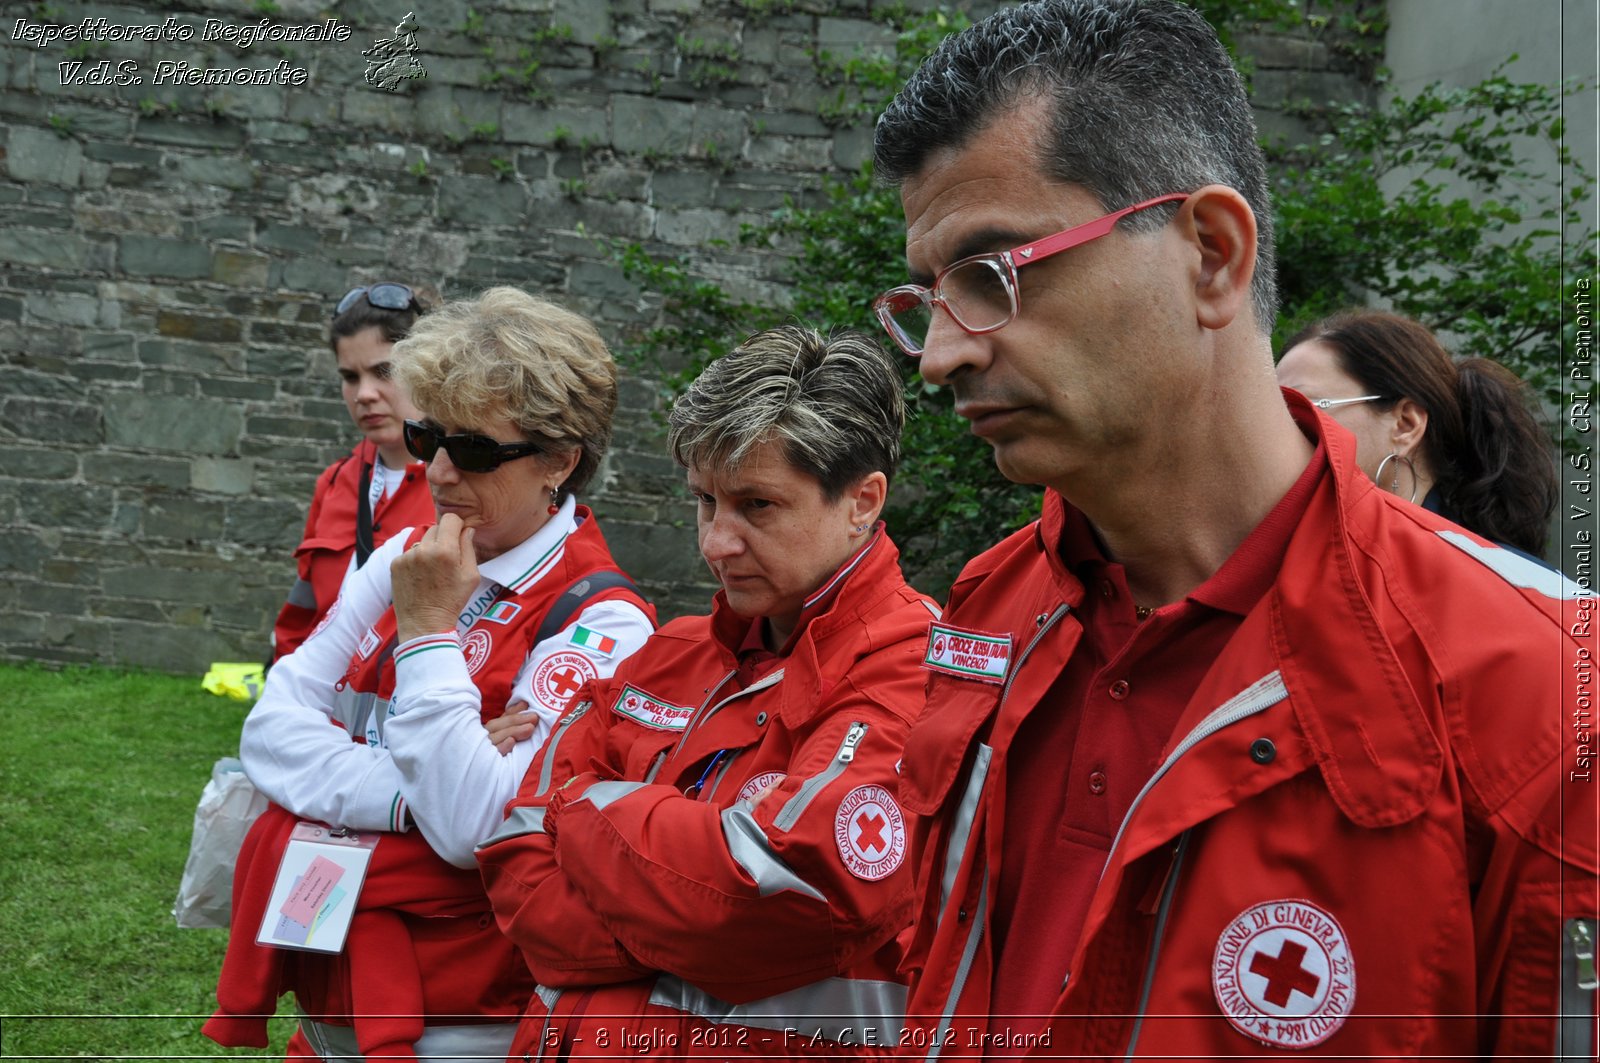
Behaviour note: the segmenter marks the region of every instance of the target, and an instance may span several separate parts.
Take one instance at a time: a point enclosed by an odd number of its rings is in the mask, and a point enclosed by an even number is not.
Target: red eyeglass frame
[[[950,264],[938,273],[930,286],[911,284],[896,287],[878,296],[872,304],[873,311],[896,345],[910,357],[919,357],[925,348],[911,349],[902,337],[906,334],[894,325],[893,301],[909,297],[913,298],[921,305],[942,307],[956,325],[972,336],[997,331],[1013,321],[1020,311],[1020,301],[1017,291],[1016,273],[1022,266],[1031,265],[1064,251],[1109,234],[1121,219],[1131,214],[1165,203],[1187,200],[1191,193],[1171,193],[1140,202],[1009,250],[972,255]],[[954,270],[979,260],[998,260],[1005,268],[1001,273],[1011,304],[1011,312],[1004,321],[992,326],[977,328],[970,327],[951,309],[941,292],[944,278]]]

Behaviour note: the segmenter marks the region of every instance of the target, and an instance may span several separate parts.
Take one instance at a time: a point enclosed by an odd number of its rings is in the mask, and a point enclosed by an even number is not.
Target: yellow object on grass
[[[264,681],[264,666],[260,663],[237,663],[217,662],[212,664],[202,680],[203,689],[215,694],[241,700],[253,700],[259,697]]]

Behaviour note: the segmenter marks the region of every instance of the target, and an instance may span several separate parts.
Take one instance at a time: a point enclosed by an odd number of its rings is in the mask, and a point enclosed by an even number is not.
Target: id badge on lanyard
[[[303,820],[293,829],[274,880],[266,913],[255,940],[263,946],[334,954],[342,950],[371,855],[380,837],[377,832],[358,833]]]

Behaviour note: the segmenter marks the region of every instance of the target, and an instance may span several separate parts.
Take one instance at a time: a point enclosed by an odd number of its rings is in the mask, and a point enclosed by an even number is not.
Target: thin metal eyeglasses
[[[955,323],[968,334],[979,335],[997,331],[1015,319],[1020,310],[1016,270],[1110,233],[1123,217],[1155,206],[1187,199],[1188,193],[1173,193],[1147,200],[1009,250],[973,255],[950,264],[936,276],[931,286],[909,284],[890,289],[873,301],[874,314],[899,348],[913,358],[923,353],[935,305],[942,307]]]
[[[426,463],[431,463],[439,449],[443,448],[458,471],[473,473],[491,472],[505,462],[542,453],[544,448],[532,442],[503,443],[486,435],[475,433],[444,434],[438,429],[422,422],[407,419],[404,423],[403,436],[408,453]]]
[[[370,305],[376,308],[398,311],[410,310],[416,303],[416,296],[409,286],[396,282],[379,282],[372,285],[353,288],[342,297],[336,306],[332,316],[336,317],[349,309],[364,295]]]
[[[1382,401],[1386,396],[1378,395],[1363,396],[1339,399],[1317,398],[1311,398],[1307,400],[1314,406],[1325,411],[1344,406],[1372,401]]]

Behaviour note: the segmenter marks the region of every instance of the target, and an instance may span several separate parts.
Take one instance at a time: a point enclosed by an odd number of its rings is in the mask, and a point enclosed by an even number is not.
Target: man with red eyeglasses
[[[1042,518],[968,563],[927,643],[928,705],[904,749],[901,803],[927,817],[913,844],[920,900],[908,960],[913,980],[906,1042],[927,1058],[1004,1055],[1229,1058],[1307,1049],[1351,1057],[1594,1054],[1597,792],[1569,726],[1591,699],[1595,598],[1582,588],[1375,488],[1359,471],[1350,434],[1274,380],[1270,337],[1276,302],[1267,180],[1244,87],[1209,25],[1171,0],[1042,0],[1009,8],[943,42],[877,124],[876,169],[902,189],[911,282],[877,299],[878,319],[927,380],[946,387],[1007,478],[1046,487]]]

